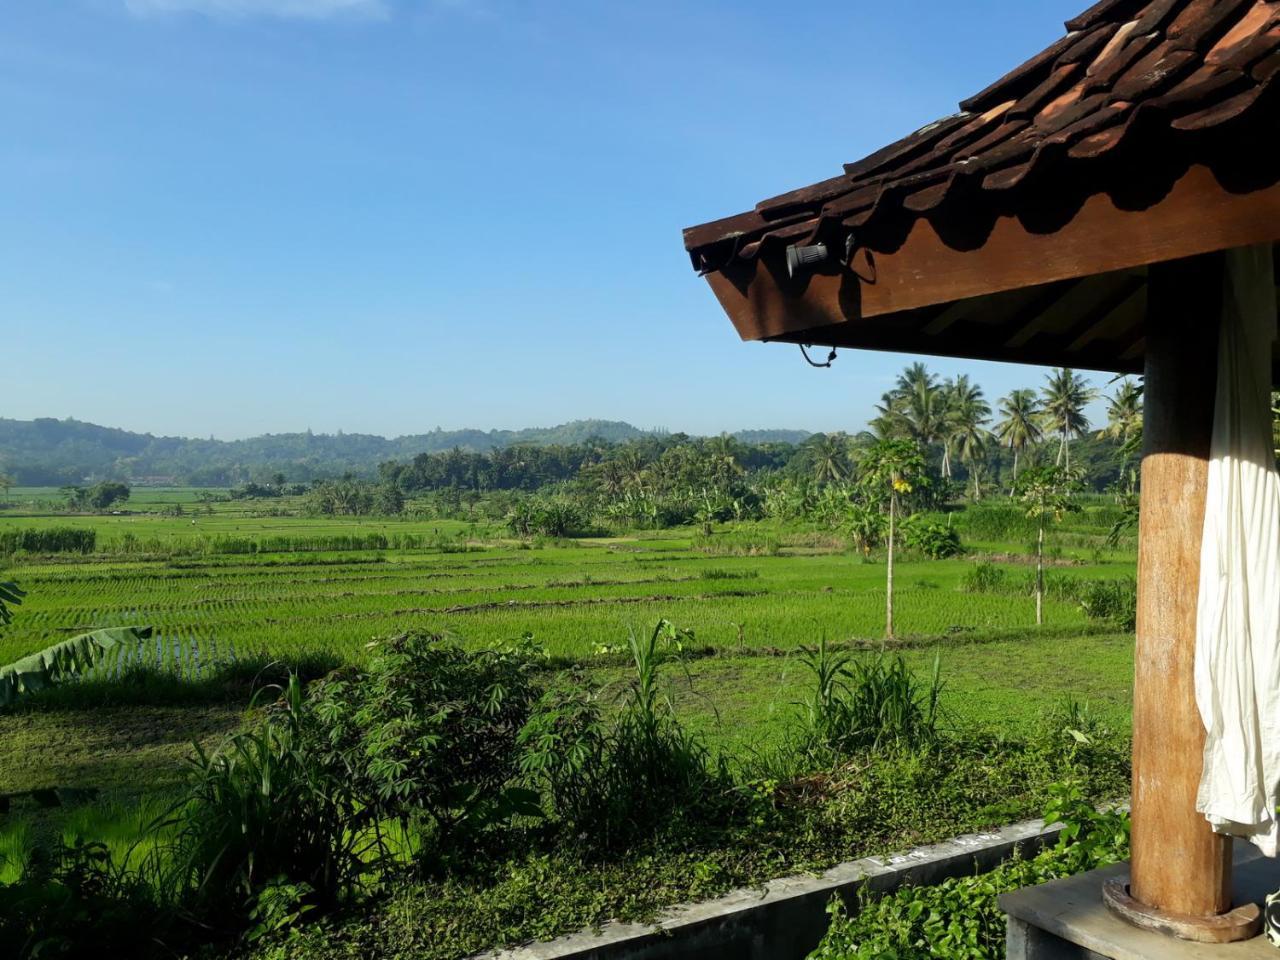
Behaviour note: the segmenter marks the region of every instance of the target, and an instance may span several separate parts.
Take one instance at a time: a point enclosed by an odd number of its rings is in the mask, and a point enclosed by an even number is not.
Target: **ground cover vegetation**
[[[1123,745],[1077,705],[1043,714],[1032,734],[1018,740],[944,723],[942,670],[919,677],[900,658],[883,653],[862,661],[821,644],[802,658],[807,694],[777,748],[733,759],[683,724],[663,681],[683,660],[688,634],[664,621],[628,641],[627,682],[608,689],[580,673],[547,671],[545,654],[527,639],[496,649],[466,651],[441,636],[408,633],[376,644],[366,668],[336,672],[306,686],[293,675],[248,725],[192,757],[191,772],[168,807],[146,824],[123,852],[77,835],[15,851],[5,895],[28,908],[0,915],[21,955],[76,955],[104,948],[132,956],[191,951],[197,943],[237,955],[460,957],[487,946],[561,933],[615,916],[639,919],[680,898],[713,894],[733,886],[1006,819],[1039,809],[1064,777],[1080,781],[1094,800],[1123,792],[1128,766]],[[661,882],[642,891],[621,879],[625,870],[644,870]]]
[[[151,627],[103,657],[80,641],[41,689],[14,688],[0,715],[0,790],[10,811],[0,816],[1,935],[33,956],[76,956],[93,947],[247,956],[444,958],[621,918],[646,918],[675,901],[1039,813],[1067,780],[1091,802],[1125,792],[1133,598],[1132,423],[1099,439],[1054,396],[1084,389],[1064,370],[1043,393],[1007,398],[994,429],[980,388],[965,379],[942,384],[917,365],[885,399],[867,437],[819,436],[801,444],[669,437],[433,454],[312,482],[275,470],[226,490],[137,486],[102,509],[59,488],[9,490],[0,518],[0,669],[103,628]]]
[[[810,960],[996,960],[1005,957],[1006,918],[997,901],[999,894],[1121,862],[1128,856],[1129,814],[1119,809],[1100,810],[1083,795],[1077,784],[1065,783],[1055,787],[1045,815],[1046,823],[1064,826],[1055,845],[1030,858],[1017,857],[986,873],[951,879],[930,887],[909,887],[879,899],[864,898],[853,915],[839,898],[831,902],[832,924],[822,943],[810,956]]]

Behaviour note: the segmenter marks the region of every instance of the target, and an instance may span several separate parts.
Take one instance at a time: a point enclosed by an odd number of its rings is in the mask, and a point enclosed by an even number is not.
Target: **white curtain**
[[[1277,334],[1276,290],[1270,244],[1228,251],[1218,363],[1218,376],[1201,559],[1197,623],[1195,677],[1197,702],[1207,733],[1197,806],[1218,832],[1247,838],[1269,856],[1276,856],[1279,837],[1276,806],[1280,777],[1280,479],[1275,468],[1270,399],[1272,347]]]

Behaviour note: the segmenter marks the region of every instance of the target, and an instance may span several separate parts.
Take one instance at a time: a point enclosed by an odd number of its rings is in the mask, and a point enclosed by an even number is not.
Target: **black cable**
[[[832,348],[825,363],[820,363],[813,361],[810,357],[804,344],[798,344],[802,354],[807,363],[812,367],[819,368],[830,368],[833,362],[837,357],[836,349]]]

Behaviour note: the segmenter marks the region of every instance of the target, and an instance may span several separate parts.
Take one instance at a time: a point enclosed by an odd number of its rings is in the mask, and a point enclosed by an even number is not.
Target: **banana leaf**
[[[20,605],[25,592],[18,588],[17,584],[10,582],[0,582],[0,625],[11,623],[12,614],[7,605]]]
[[[9,706],[21,696],[50,686],[62,680],[82,673],[109,656],[120,652],[152,636],[152,627],[119,627],[98,630],[71,638],[5,666],[0,666],[0,708]]]

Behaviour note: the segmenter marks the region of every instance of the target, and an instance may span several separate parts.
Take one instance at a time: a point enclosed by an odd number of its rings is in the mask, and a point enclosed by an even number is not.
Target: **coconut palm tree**
[[[915,441],[923,455],[933,444],[942,444],[947,436],[948,406],[948,395],[938,384],[936,378],[926,370],[922,364],[917,363],[909,367],[899,376],[893,404],[900,426],[897,436],[905,436]],[[944,459],[944,474],[949,474],[949,461]]]
[[[815,478],[821,483],[833,483],[842,481],[848,476],[849,470],[847,438],[842,434],[821,434],[814,443],[813,452]]]
[[[875,440],[884,440],[905,436],[907,431],[905,426],[900,395],[892,391],[883,394],[879,403],[873,405],[877,415],[868,422],[869,431]]]
[[[1020,454],[1043,439],[1043,431],[1040,424],[1041,410],[1035,391],[1031,389],[1016,389],[1000,401],[999,410],[1001,417],[995,428],[995,434],[1001,444],[1009,448],[1013,454],[1013,484],[1016,484]]]
[[[985,401],[982,389],[962,375],[953,384],[950,392],[948,408],[948,431],[945,443],[948,447],[954,444],[958,454],[969,470],[974,480],[974,501],[980,498],[979,473],[979,460],[984,453],[989,435],[984,425],[990,420],[991,406]]]
[[[1118,444],[1121,458],[1120,473],[1124,477],[1131,456],[1139,445],[1142,428],[1143,406],[1142,401],[1143,387],[1126,377],[1120,381],[1115,393],[1108,398],[1107,424],[1096,436],[1110,439]]]
[[[901,395],[907,395],[919,392],[926,392],[936,389],[938,384],[936,375],[929,373],[925,364],[921,362],[916,362],[903,369],[896,382],[895,392]]]
[[[1084,412],[1085,406],[1095,398],[1096,394],[1082,377],[1069,368],[1056,368],[1048,375],[1046,384],[1042,389],[1044,422],[1047,428],[1059,437],[1059,448],[1055,464],[1070,469],[1070,440],[1083,436],[1089,430],[1089,422]]]

